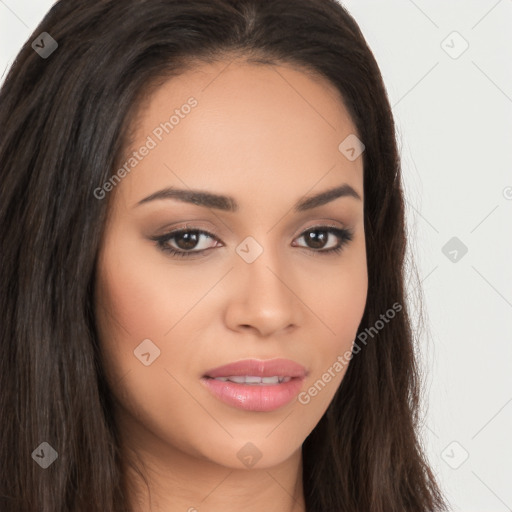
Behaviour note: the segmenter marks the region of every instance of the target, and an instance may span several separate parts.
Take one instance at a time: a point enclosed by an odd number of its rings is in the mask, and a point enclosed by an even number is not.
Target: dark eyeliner
[[[347,244],[353,240],[354,233],[350,229],[327,225],[322,225],[318,226],[314,226],[307,229],[297,238],[303,237],[307,233],[313,231],[322,231],[335,234],[339,241],[335,247],[325,250],[320,249],[316,250],[308,247],[300,246],[299,247],[313,253],[313,256],[322,255],[331,255],[340,253]]]
[[[169,246],[168,242],[175,237],[184,233],[194,232],[198,235],[205,235],[206,237],[219,241],[216,237],[207,231],[186,227],[188,228],[180,229],[158,236],[150,237],[151,240],[155,242],[158,249],[172,257],[196,257],[193,255],[201,255],[214,247],[197,251],[192,250],[188,251],[180,250],[175,249]],[[321,254],[325,255],[330,254],[339,254],[347,244],[353,240],[354,232],[349,229],[326,225],[320,225],[311,227],[302,232],[298,239],[313,231],[322,231],[334,234],[339,240],[338,244],[334,247],[326,250],[309,248],[305,246],[295,246],[302,249],[306,249],[314,255]]]
[[[159,250],[174,257],[174,256],[181,257],[191,257],[194,255],[198,255],[208,250],[206,249],[199,251],[181,251],[173,248],[168,245],[168,241],[181,234],[193,232],[199,235],[204,235],[209,238],[216,239],[211,233],[203,230],[186,227],[158,236],[149,238],[154,241]]]

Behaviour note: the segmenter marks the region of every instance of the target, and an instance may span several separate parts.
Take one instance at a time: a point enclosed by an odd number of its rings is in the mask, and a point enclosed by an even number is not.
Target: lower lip
[[[297,396],[302,386],[303,379],[298,377],[292,378],[289,382],[272,385],[252,385],[240,384],[228,381],[221,381],[210,378],[204,377],[200,379],[211,393],[226,404],[248,411],[267,412],[276,410],[291,402],[293,398]]]

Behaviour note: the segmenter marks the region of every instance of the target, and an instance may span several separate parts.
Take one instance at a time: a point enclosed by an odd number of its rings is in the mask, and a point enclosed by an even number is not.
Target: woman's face
[[[367,274],[363,209],[363,159],[351,150],[356,130],[336,90],[327,81],[314,79],[288,66],[263,66],[224,62],[202,66],[166,82],[147,101],[136,120],[134,140],[118,180],[102,189],[113,195],[112,204],[98,259],[95,312],[108,381],[116,400],[115,416],[130,446],[155,458],[178,454],[232,468],[275,466],[300,452],[300,447],[325,412],[346,372],[346,351],[350,351],[367,301]],[[214,386],[232,398],[221,399],[212,391],[206,375],[213,368],[248,359],[269,360],[278,358],[290,360],[305,368],[306,377],[293,379],[294,384],[236,384],[216,379]],[[306,199],[343,186],[354,193],[333,194],[313,202]],[[153,196],[164,189],[180,190],[182,195]],[[269,371],[280,377],[290,373],[285,367]],[[172,237],[167,234],[187,228],[186,232]]]

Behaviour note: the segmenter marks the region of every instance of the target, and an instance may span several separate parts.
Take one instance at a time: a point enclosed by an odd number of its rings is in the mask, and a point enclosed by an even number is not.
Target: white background
[[[452,1],[389,0],[385,2],[355,0],[343,2],[359,24],[381,68],[395,116],[402,156],[411,254],[415,258],[422,283],[428,327],[417,332],[423,348],[423,364],[428,370],[425,389],[425,416],[424,439],[430,461],[454,511],[483,512],[512,510],[512,268],[512,12],[512,0]],[[21,47],[54,2],[47,0],[0,0],[0,71],[3,76]],[[469,249],[465,255],[455,247],[442,248],[454,236]],[[417,286],[411,280],[410,291]]]

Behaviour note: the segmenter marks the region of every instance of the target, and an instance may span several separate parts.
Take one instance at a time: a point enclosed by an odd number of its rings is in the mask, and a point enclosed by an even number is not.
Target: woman
[[[379,69],[355,21],[335,0],[130,0],[58,1],[21,51],[0,91],[0,123],[7,128],[0,144],[2,183],[0,202],[2,265],[2,446],[1,511],[89,511],[264,510],[271,511],[443,511],[446,507],[418,440],[418,375],[404,290],[404,202],[392,114]]]

